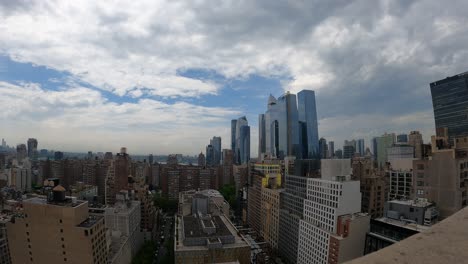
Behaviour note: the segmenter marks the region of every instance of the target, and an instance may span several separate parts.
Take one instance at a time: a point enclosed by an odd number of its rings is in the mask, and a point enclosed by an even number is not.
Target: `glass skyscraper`
[[[231,147],[233,150],[234,155],[236,164],[244,164],[249,162],[250,158],[250,127],[247,120],[245,116],[243,116],[236,120],[231,120]]]
[[[315,96],[315,92],[311,90],[303,90],[298,93],[298,107],[299,121],[304,124],[306,131],[302,130],[302,137],[306,139],[302,143],[306,143],[307,151],[302,151],[308,154],[302,158],[317,158],[319,154],[319,145],[318,126],[316,105]]]
[[[453,144],[454,137],[464,136],[468,136],[468,72],[466,72],[461,74],[443,79],[430,84],[434,112],[436,131],[447,127],[450,144]]]
[[[303,90],[296,95],[288,92],[276,99],[271,94],[269,98],[266,113],[259,115],[259,156],[263,154],[281,159],[287,156],[294,156],[297,158],[311,158],[318,157],[319,151],[317,118],[315,102],[315,95],[313,91]]]

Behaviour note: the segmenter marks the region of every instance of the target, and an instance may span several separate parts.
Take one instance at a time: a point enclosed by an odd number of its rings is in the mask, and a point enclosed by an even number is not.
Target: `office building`
[[[215,152],[214,147],[210,144],[211,145],[207,145],[206,150],[206,166],[214,166],[215,164]]]
[[[329,154],[328,158],[334,158],[335,154],[335,152],[334,141],[329,141],[328,144],[328,154]]]
[[[198,166],[204,166],[206,165],[206,161],[205,156],[201,151],[198,157]]]
[[[243,116],[236,120],[231,120],[231,147],[233,151],[235,164],[246,164],[250,159],[250,127],[247,120],[245,116]]]
[[[423,157],[423,149],[422,151],[423,146],[423,142],[422,135],[418,132],[420,131],[411,131],[408,137],[408,145],[412,146],[414,149],[414,157],[417,159],[422,159]]]
[[[388,155],[387,154],[388,148],[393,146],[395,142],[395,134],[393,133],[389,134],[385,133],[385,134],[379,137],[377,137],[375,141],[376,145],[377,157],[376,155],[377,164],[379,168],[383,168],[388,160],[387,159]]]
[[[18,161],[19,162],[21,163],[27,156],[28,158],[27,152],[27,148],[25,144],[18,144],[16,148],[17,155],[16,157]]]
[[[210,141],[210,145],[213,146],[213,159],[212,164],[215,165],[220,165],[221,161],[221,137],[216,137],[215,135]]]
[[[37,139],[33,138],[29,138],[27,142],[28,152],[28,156],[30,160],[36,160],[38,155],[38,149],[37,151],[38,143]]]
[[[51,189],[47,198],[37,197],[23,200],[23,214],[15,216],[14,221],[7,223],[8,240],[13,263],[107,263],[106,231],[103,217],[88,215],[88,202],[65,196],[65,189],[55,181],[49,181]]]
[[[338,159],[342,159],[343,157],[343,150],[339,149],[335,151],[335,157]]]
[[[365,143],[364,139],[358,139],[356,142],[356,148],[357,146],[356,152],[359,153],[360,156],[364,156],[365,154]]]
[[[277,158],[282,159],[287,156],[294,156],[297,158],[319,158],[318,127],[314,91],[306,90],[302,90],[297,96],[288,92],[281,96],[277,99],[271,95],[268,100],[268,107],[266,113],[259,116],[259,146],[261,152],[260,159],[262,155],[272,158]]]
[[[329,158],[328,157],[328,146],[325,138],[320,138],[319,141],[319,148],[320,158],[323,159]]]
[[[468,103],[468,73],[466,72],[437,81],[430,84],[434,113],[436,131],[442,128],[448,128],[448,139],[450,144],[453,145],[455,136],[456,137],[468,136],[468,116],[466,112],[466,106]],[[438,133],[437,136],[441,136]]]
[[[352,145],[346,145],[344,146],[343,147],[343,158],[346,159],[351,159],[354,155],[356,152],[355,147]]]
[[[351,167],[350,160],[346,159],[321,160],[321,168],[322,178],[311,178],[307,179],[306,191],[307,195],[304,201],[304,218],[300,220],[298,253],[297,258],[297,263],[342,263],[363,255],[365,238],[369,225],[370,217],[366,214],[360,213],[361,205],[361,198],[359,181],[351,181]]]
[[[300,144],[303,148],[301,157],[304,159],[312,159],[318,157],[318,150],[319,146],[318,142],[319,138],[318,131],[318,124],[315,95],[315,92],[311,90],[302,90],[297,94],[298,106],[298,113],[300,125],[299,130],[300,140]]]
[[[54,152],[54,159],[55,161],[59,161],[63,159],[64,155],[64,153],[59,151],[55,151],[57,152]]]
[[[174,251],[176,264],[189,263],[199,264],[206,263],[235,263],[246,264],[250,263],[250,256],[251,252],[249,244],[240,236],[238,231],[235,227],[225,215],[225,211],[218,205],[227,204],[225,201],[219,203],[220,195],[213,194],[213,190],[188,195],[181,194],[179,206],[179,212],[177,216],[174,236],[175,238],[175,247]]]

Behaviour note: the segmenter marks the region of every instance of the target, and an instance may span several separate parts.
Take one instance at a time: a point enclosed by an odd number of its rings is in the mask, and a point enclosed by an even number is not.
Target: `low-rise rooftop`
[[[467,248],[468,242],[468,206],[458,212],[426,230],[420,233],[373,253],[349,262],[351,264],[395,264],[404,263],[419,264],[444,263],[467,263],[468,257],[468,252]]]

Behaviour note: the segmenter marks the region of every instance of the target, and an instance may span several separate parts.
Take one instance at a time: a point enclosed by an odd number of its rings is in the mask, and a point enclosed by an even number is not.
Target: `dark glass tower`
[[[468,136],[468,72],[466,72],[461,74],[443,79],[430,84],[434,112],[436,131],[446,128],[448,129],[448,135],[450,143],[453,144],[453,138],[461,136]]]
[[[301,138],[304,138],[307,143],[307,156],[303,157],[309,159],[313,158],[317,158],[320,156],[319,151],[319,145],[318,126],[316,105],[315,96],[315,92],[311,90],[302,90],[297,94],[298,104],[298,113],[299,121],[305,123],[306,128],[305,130],[306,134],[301,136]]]

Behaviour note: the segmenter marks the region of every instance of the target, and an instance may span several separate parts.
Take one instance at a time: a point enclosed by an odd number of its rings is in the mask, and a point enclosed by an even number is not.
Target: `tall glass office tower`
[[[231,120],[231,147],[233,150],[234,155],[236,164],[242,164],[247,163],[250,159],[250,127],[247,120],[245,116],[243,116],[236,120]]]
[[[297,158],[318,158],[319,152],[317,116],[314,91],[306,90],[302,90],[297,96],[288,92],[281,96],[277,99],[270,95],[268,102],[266,113],[259,115],[259,156],[263,153],[273,157],[282,159],[286,156],[294,156]]]
[[[461,74],[443,79],[432,83],[430,85],[432,97],[435,121],[436,131],[442,128],[447,128],[450,143],[453,144],[454,137],[463,136],[468,136],[468,72],[466,72]]]
[[[298,93],[298,107],[299,121],[304,124],[305,128],[302,132],[302,137],[307,140],[302,141],[305,143],[305,147],[307,147],[307,151],[302,152],[308,155],[302,158],[319,158],[319,145],[318,126],[316,105],[315,96],[315,92],[311,90],[303,90]]]

